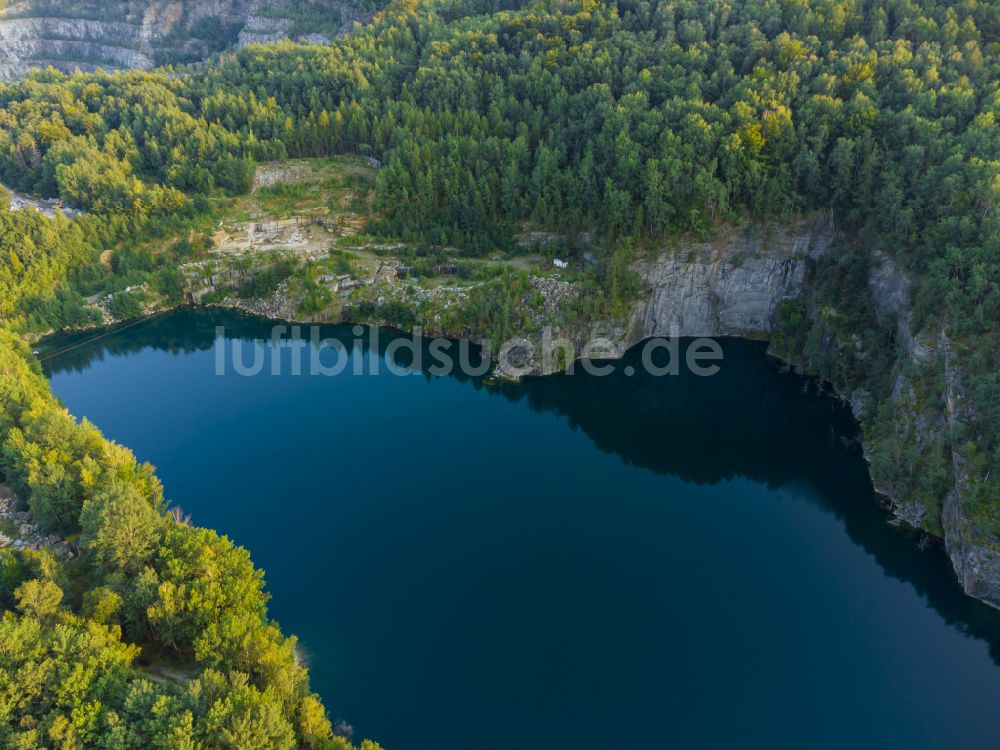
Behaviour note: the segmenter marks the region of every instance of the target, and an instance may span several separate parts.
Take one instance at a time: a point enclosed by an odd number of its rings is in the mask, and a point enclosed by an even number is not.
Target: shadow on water
[[[636,467],[695,483],[710,484],[741,476],[775,487],[796,482],[807,482],[819,503],[842,522],[851,540],[871,555],[886,574],[911,585],[944,620],[967,635],[986,641],[993,661],[1000,665],[1000,613],[962,593],[940,544],[921,550],[914,535],[888,524],[889,516],[877,503],[858,439],[858,428],[847,406],[814,380],[788,372],[767,357],[763,343],[731,339],[722,342],[725,356],[719,373],[704,379],[681,367],[680,375],[656,377],[641,368],[640,344],[611,366],[614,373],[599,378],[582,372],[526,379],[520,383],[487,388],[489,393],[565,419],[573,430],[582,430],[597,447]],[[224,326],[227,339],[268,340],[275,322],[222,310],[186,309],[110,329],[51,337],[38,345],[38,354],[48,374],[69,371],[84,372],[93,362],[150,348],[175,353],[208,350],[216,343],[216,326]],[[351,326],[322,326],[322,337],[338,339],[349,348],[356,342],[368,354],[371,340],[366,333],[358,338]],[[382,330],[378,339],[378,354],[384,356],[389,343],[407,334]],[[410,352],[403,348],[394,355],[395,364],[405,368],[413,365]],[[477,388],[486,388],[483,376],[450,375],[470,382]],[[428,341],[423,341],[424,364],[432,360],[427,355]]]
[[[766,343],[732,339],[722,341],[725,357],[720,372],[706,379],[682,368],[679,376],[659,377],[646,374],[640,364],[639,345],[628,352],[607,378],[563,374],[529,379],[501,391],[511,399],[524,400],[535,410],[552,412],[565,418],[574,429],[583,430],[599,449],[616,455],[632,465],[692,482],[710,484],[740,476],[774,487],[804,481],[816,491],[812,497],[842,522],[851,540],[873,556],[886,575],[910,584],[952,627],[987,642],[993,662],[1000,664],[1000,613],[963,593],[939,542],[923,550],[916,534],[889,524],[890,516],[879,504],[862,453],[859,429],[847,404],[813,379],[790,372],[766,354]],[[635,369],[633,376],[623,374],[630,365]]]

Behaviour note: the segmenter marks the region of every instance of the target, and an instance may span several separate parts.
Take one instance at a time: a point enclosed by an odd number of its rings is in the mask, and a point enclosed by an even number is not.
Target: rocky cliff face
[[[968,490],[962,455],[949,444],[949,436],[967,416],[969,401],[962,371],[957,365],[953,345],[944,331],[914,331],[911,312],[912,283],[906,272],[886,256],[875,256],[868,272],[867,289],[878,326],[893,330],[898,352],[891,374],[890,425],[881,432],[870,429],[869,441],[888,439],[909,447],[911,458],[945,452],[950,487],[941,505],[911,488],[922,483],[896,486],[873,472],[877,488],[888,497],[893,513],[908,525],[942,535],[950,559],[965,593],[1000,609],[1000,556],[977,533],[976,526],[962,508]],[[748,227],[703,243],[681,242],[636,266],[648,290],[633,311],[626,343],[630,344],[652,336],[744,336],[769,338],[780,324],[775,314],[781,301],[810,296],[816,293],[810,261],[822,258],[835,238],[832,227],[822,221],[753,232]],[[944,408],[925,394],[927,379],[945,381]],[[864,402],[871,398],[866,389],[860,388],[850,396],[857,416],[862,419]],[[918,474],[931,469],[918,464],[913,470]],[[929,513],[940,513],[940,520],[928,519]],[[846,339],[857,332],[841,331]],[[868,455],[879,445],[868,445]]]
[[[957,362],[954,344],[944,330],[913,331],[911,308],[912,283],[907,274],[888,257],[878,256],[870,271],[868,287],[881,324],[894,324],[902,366],[895,372],[889,399],[897,408],[896,430],[912,440],[920,455],[935,442],[955,433],[969,417],[969,400],[965,374]],[[965,593],[1000,609],[1000,557],[981,537],[974,522],[963,509],[963,498],[968,496],[969,484],[964,458],[954,445],[944,441],[950,472],[950,486],[943,499],[940,522],[947,553]],[[890,488],[887,492],[894,512],[906,523],[916,528],[924,528],[927,514],[924,498]],[[919,398],[915,372],[922,371],[939,372],[945,388],[943,409],[933,400]]]
[[[293,20],[282,15],[281,6],[262,0],[147,0],[140,2],[125,0],[75,0],[68,2],[49,0],[24,0],[0,11],[0,80],[16,79],[31,68],[52,66],[65,71],[103,69],[148,68],[164,63],[197,61],[228,47],[277,41],[291,37],[312,43],[327,43],[338,27],[345,28],[362,16],[354,6],[341,0],[312,0],[322,13],[315,16],[330,21],[321,29],[298,28]]]
[[[963,455],[953,445],[950,451],[954,482],[952,489],[945,498],[942,516],[946,548],[954,569],[966,593],[1000,609],[1000,556],[982,539],[975,523],[965,512],[962,499],[969,494],[969,478]],[[941,353],[946,390],[945,406],[947,427],[953,432],[968,418],[969,400],[965,383],[965,374],[956,362],[954,346],[943,331],[937,340],[937,348]]]
[[[665,250],[657,257],[641,262],[637,268],[648,290],[648,295],[635,309],[629,329],[631,342],[655,336],[679,337],[688,336],[765,336],[771,332],[776,309],[781,300],[801,295],[806,281],[808,259],[819,257],[829,248],[833,235],[831,226],[821,222],[756,229],[745,227],[704,243],[683,242]]]
[[[810,260],[824,255],[833,240],[833,228],[823,220],[791,224],[733,228],[702,242],[682,238],[647,256],[633,266],[644,289],[627,320],[600,320],[570,327],[561,324],[567,312],[556,302],[549,313],[533,321],[535,330],[522,334],[535,348],[529,356],[514,361],[530,375],[552,374],[567,363],[538,356],[545,346],[540,331],[550,326],[552,335],[570,340],[578,357],[589,351],[592,358],[620,358],[629,347],[647,338],[710,337],[723,336],[767,338],[773,329],[777,308],[783,300],[800,297],[806,290]],[[538,293],[548,301],[551,295],[536,285],[544,279],[533,279]]]

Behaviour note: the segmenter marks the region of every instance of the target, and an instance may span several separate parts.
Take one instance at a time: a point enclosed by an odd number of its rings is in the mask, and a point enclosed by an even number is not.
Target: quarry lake
[[[263,373],[254,377],[215,374],[217,347],[260,348],[268,361],[271,322],[221,311],[184,310],[110,330],[49,339],[38,350],[54,390],[68,408],[157,466],[168,497],[200,525],[213,527],[245,546],[266,573],[272,616],[296,636],[329,712],[390,750],[537,748],[988,748],[1000,743],[1000,614],[962,595],[940,547],[921,549],[913,536],[889,525],[874,496],[849,409],[811,381],[782,371],[759,343],[724,340],[722,370],[714,377],[625,375],[632,353],[607,377],[559,375],[495,387],[471,377],[343,373],[335,377]],[[370,348],[353,354],[375,362],[387,354]],[[350,327],[330,327],[323,334],[351,339]]]

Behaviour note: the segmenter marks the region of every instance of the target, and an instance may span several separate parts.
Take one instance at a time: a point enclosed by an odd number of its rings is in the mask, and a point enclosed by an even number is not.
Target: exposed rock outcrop
[[[768,337],[774,332],[775,314],[781,301],[810,294],[809,259],[819,259],[830,246],[834,235],[831,226],[821,222],[808,225],[777,227],[752,233],[748,227],[703,243],[683,242],[636,266],[648,288],[645,298],[636,306],[629,327],[628,344],[653,336],[737,336]],[[887,255],[876,255],[870,268],[867,285],[878,327],[894,330],[898,349],[898,361],[892,373],[890,401],[896,407],[893,439],[913,445],[918,456],[948,445],[948,437],[968,416],[968,391],[951,342],[943,331],[913,331],[912,282],[907,273]],[[963,498],[968,497],[970,484],[960,451],[948,447],[954,486],[939,508],[946,550],[962,587],[970,595],[1000,609],[1000,555],[977,532],[976,524],[965,512]],[[905,489],[880,484],[877,489],[888,497],[892,513],[911,527],[927,530],[925,498]],[[944,367],[945,410],[920,395],[914,373]],[[861,387],[848,396],[857,417],[864,415],[872,393]]]
[[[59,559],[66,560],[75,557],[75,547],[55,534],[43,534],[34,522],[29,511],[17,509],[17,500],[7,485],[0,483],[0,549],[31,550],[49,549]]]
[[[963,498],[968,495],[970,480],[964,457],[953,446],[951,453],[954,478],[954,488],[945,499],[942,516],[947,552],[965,593],[1000,609],[1000,555],[984,543],[973,520],[967,515],[963,506]],[[953,431],[967,418],[969,406],[961,368],[957,364],[952,343],[943,332],[938,342],[943,356],[945,374],[947,421],[949,429]]]
[[[907,273],[887,255],[878,254],[869,271],[867,282],[868,291],[873,303],[879,327],[894,327],[901,357],[911,364],[921,364],[929,359],[934,349],[923,335],[920,342],[913,333],[911,324],[912,282]],[[910,439],[920,446],[922,452],[929,437],[937,438],[944,428],[942,415],[923,411],[918,407],[916,395],[909,383],[903,367],[897,367],[894,374],[890,399],[904,407],[899,411],[907,416],[897,428],[907,434],[904,439]],[[878,482],[879,478],[875,477],[877,491],[887,499],[890,509],[900,521],[915,529],[925,528],[926,508],[921,498]],[[860,421],[862,412],[857,410],[855,415]]]
[[[893,379],[890,400],[900,406],[898,429],[906,432],[921,454],[934,442],[956,432],[969,417],[968,385],[964,382],[965,374],[958,364],[954,344],[945,331],[925,330],[914,332],[912,322],[912,282],[907,273],[886,255],[877,255],[869,273],[868,287],[880,325],[894,325],[901,358],[909,367],[898,367]],[[966,593],[1000,609],[1000,556],[981,537],[973,520],[965,512],[963,499],[969,496],[970,483],[963,456],[953,445],[947,448],[951,464],[952,486],[942,501],[941,520],[946,550],[961,585]],[[893,512],[902,520],[914,528],[923,528],[927,512],[922,498],[890,489],[880,488],[888,495]],[[943,367],[944,409],[918,398],[910,371],[928,367],[940,372]]]
[[[287,19],[273,18],[257,15],[250,15],[239,34],[237,44],[237,48],[242,48],[250,44],[262,44],[271,43],[287,39],[293,23]]]
[[[70,60],[82,68],[92,69],[97,66],[109,69],[126,68],[146,68],[154,64],[151,57],[139,51],[141,39],[140,28],[132,24],[76,18],[17,18],[13,19],[0,19],[0,79],[16,78],[32,67],[50,64],[58,68]]]
[[[51,0],[26,0],[0,11],[0,80],[13,80],[32,68],[51,66],[64,71],[104,69],[149,68],[161,63],[197,61],[226,48],[273,42],[291,38],[314,44],[324,44],[338,31],[341,35],[365,15],[350,3],[339,0],[322,0],[323,29],[302,28],[263,0],[111,0],[99,3],[77,0],[73,2],[55,2]]]
[[[810,225],[770,226],[760,229],[745,227],[710,241],[695,243],[686,241],[665,250],[657,257],[640,263],[637,268],[649,290],[648,297],[635,308],[630,327],[630,340],[635,341],[654,336],[760,336],[770,333],[777,306],[781,301],[801,294],[805,284],[808,258],[817,257],[827,250],[833,238],[832,227],[819,221]]]

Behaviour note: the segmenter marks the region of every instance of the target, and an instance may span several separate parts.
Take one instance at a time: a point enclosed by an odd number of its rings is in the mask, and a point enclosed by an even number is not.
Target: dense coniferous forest
[[[87,213],[72,220],[0,209],[0,314],[8,326],[0,341],[0,470],[44,529],[77,541],[86,554],[72,565],[57,564],[47,553],[5,552],[0,567],[0,721],[11,747],[189,748],[340,747],[288,639],[267,618],[262,578],[244,550],[171,514],[152,470],[58,407],[18,333],[90,323],[80,292],[100,289],[106,275],[144,263],[166,290],[177,284],[168,262],[132,252],[140,239],[172,232],[209,212],[208,195],[247,193],[256,163],[289,157],[357,153],[380,160],[371,233],[479,254],[505,249],[525,226],[600,236],[609,269],[619,248],[650,248],[681,232],[703,233],[728,222],[824,212],[856,239],[826,268],[829,309],[840,308],[841,320],[809,320],[788,309],[784,343],[845,389],[865,384],[884,398],[888,384],[876,356],[845,369],[810,350],[825,331],[863,323],[864,267],[877,252],[893,258],[915,278],[914,328],[946,331],[970,380],[971,416],[949,440],[961,445],[969,478],[968,509],[993,547],[1000,546],[1000,10],[996,0],[796,0],[492,2],[488,0],[396,0],[368,27],[330,47],[252,46],[203,69],[65,75],[46,70],[0,88],[0,179],[13,188],[55,197]],[[939,508],[949,469],[941,455],[911,454],[886,435],[872,468],[928,500],[928,529],[940,531]],[[136,667],[139,649],[167,665],[168,679]],[[96,258],[115,249],[117,268],[107,269]],[[889,425],[876,400],[870,424]]]

